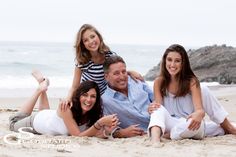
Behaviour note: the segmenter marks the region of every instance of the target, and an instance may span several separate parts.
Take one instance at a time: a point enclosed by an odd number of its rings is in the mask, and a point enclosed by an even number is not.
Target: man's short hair
[[[121,57],[117,55],[113,55],[105,59],[105,61],[103,65],[104,73],[107,73],[111,64],[119,63],[120,62],[126,64],[122,57]]]

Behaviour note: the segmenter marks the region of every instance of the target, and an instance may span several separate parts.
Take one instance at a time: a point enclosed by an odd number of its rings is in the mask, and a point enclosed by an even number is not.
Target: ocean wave
[[[36,88],[38,85],[37,81],[30,75],[28,76],[18,76],[6,75],[4,76],[0,76],[0,88],[10,89],[21,88]],[[67,88],[71,86],[72,81],[72,77],[62,76],[49,76],[50,83],[50,87],[55,88]]]
[[[44,64],[31,63],[23,62],[2,62],[1,61],[0,66],[9,67],[19,67],[19,66],[23,67],[27,67],[42,66],[48,66]]]
[[[45,75],[50,77],[52,83],[51,86],[58,87],[64,87],[71,86],[74,69],[75,68],[74,63],[75,53],[73,48],[73,44],[67,43],[56,43],[24,42],[0,42],[0,84],[0,88],[20,88],[33,87],[35,83],[37,85],[33,79],[29,74],[31,73],[32,69],[39,69]],[[111,49],[126,60],[127,68],[129,70],[134,70],[138,72],[143,75],[150,69],[157,64],[161,56],[163,47],[156,46],[124,45],[111,45]]]

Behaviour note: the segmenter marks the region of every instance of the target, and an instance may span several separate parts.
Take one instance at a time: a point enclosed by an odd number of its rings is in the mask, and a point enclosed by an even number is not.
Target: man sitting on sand
[[[130,78],[127,74],[125,61],[121,57],[117,56],[113,56],[105,61],[104,66],[105,78],[108,82],[108,86],[105,92],[102,96],[103,103],[104,109],[104,114],[112,114],[116,113],[119,119],[120,123],[120,128],[117,128],[113,133],[113,137],[131,137],[135,136],[142,135],[146,132],[149,124],[150,118],[150,106],[155,106],[156,104],[153,100],[153,93],[152,91],[145,82],[135,81]],[[192,131],[188,129],[188,123],[184,120],[183,124],[171,131],[177,137],[181,134],[183,138],[178,139],[189,138],[201,139],[205,136],[215,136],[224,134],[224,130],[218,125],[214,123],[206,123],[205,128],[203,124],[198,130],[192,130]],[[159,118],[165,119],[167,117],[171,117],[168,111],[162,106],[157,110],[157,114]],[[166,133],[171,133],[166,131],[158,125],[161,131],[160,136]],[[156,140],[152,142],[157,142]]]
[[[125,63],[121,57],[117,56],[113,56],[105,61],[104,66],[104,70],[105,78],[109,84],[102,97],[104,112],[105,115],[111,113],[117,113],[118,116],[121,123],[120,126],[121,128],[125,128],[115,132],[120,134],[115,137],[131,137],[141,135],[143,135],[147,128],[150,120],[150,116],[148,112],[148,106],[152,103],[153,99],[153,93],[146,83],[138,81],[136,82],[127,75],[126,67]]]

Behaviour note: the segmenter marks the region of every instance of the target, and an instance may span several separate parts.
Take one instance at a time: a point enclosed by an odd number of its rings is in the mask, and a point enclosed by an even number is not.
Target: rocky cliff
[[[220,46],[214,45],[212,46],[208,46],[200,48],[196,50],[189,50],[188,53],[190,61],[191,66],[194,72],[202,83],[202,81],[207,82],[218,82],[221,84],[229,84],[236,83],[236,48],[230,46],[222,45]],[[154,67],[144,76],[145,80],[149,80],[151,81],[155,79],[155,77],[159,74],[160,62],[158,65]]]

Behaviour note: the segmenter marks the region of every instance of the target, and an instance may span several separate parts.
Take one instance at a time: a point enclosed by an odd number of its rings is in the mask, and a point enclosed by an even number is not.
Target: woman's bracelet
[[[101,130],[95,126],[95,123],[93,126],[96,130]]]
[[[102,127],[98,128],[96,125],[97,122],[93,124],[93,126],[96,130],[100,130],[101,128]]]
[[[109,134],[109,135],[106,134],[106,130],[104,128],[103,132],[103,136],[106,138],[108,138],[112,135]]]
[[[97,121],[96,123],[97,123],[100,128],[104,127]]]

